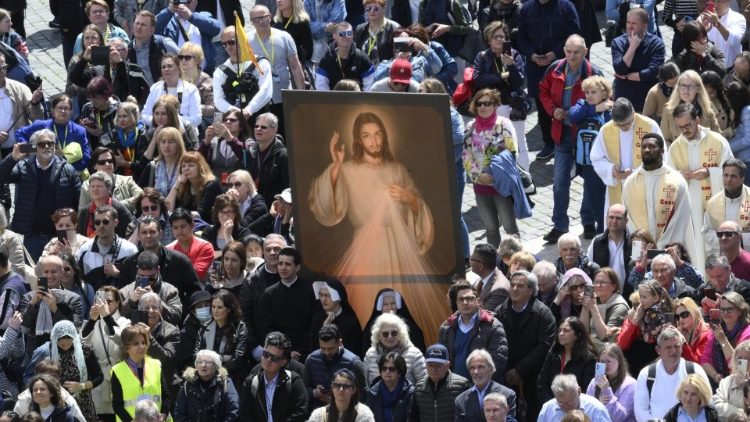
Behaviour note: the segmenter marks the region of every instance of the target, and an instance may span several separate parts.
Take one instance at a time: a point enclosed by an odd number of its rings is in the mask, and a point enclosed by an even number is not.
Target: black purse
[[[510,109],[509,118],[512,121],[522,121],[526,119],[531,109],[531,102],[525,91],[521,90],[518,90],[511,92],[509,105]]]

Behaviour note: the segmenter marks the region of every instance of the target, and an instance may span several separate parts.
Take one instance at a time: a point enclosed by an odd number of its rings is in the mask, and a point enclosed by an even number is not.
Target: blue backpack
[[[598,135],[599,131],[606,121],[603,112],[597,115],[586,119],[578,123],[578,130],[576,142],[576,165],[592,165],[590,158],[590,152],[594,141]]]

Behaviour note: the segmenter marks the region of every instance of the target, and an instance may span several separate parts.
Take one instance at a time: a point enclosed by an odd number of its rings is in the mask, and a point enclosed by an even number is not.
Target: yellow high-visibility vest
[[[161,372],[162,370],[160,361],[146,356],[144,364],[144,377],[142,386],[137,374],[128,366],[127,361],[122,361],[113,366],[111,372],[116,375],[120,383],[122,390],[124,406],[130,416],[134,418],[136,403],[142,400],[148,400],[152,401],[158,405],[161,410],[161,390]],[[117,421],[122,422],[118,416]]]

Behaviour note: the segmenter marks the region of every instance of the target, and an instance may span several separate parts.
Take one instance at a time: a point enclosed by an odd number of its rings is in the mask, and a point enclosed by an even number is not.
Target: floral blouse
[[[489,165],[492,157],[506,149],[514,153],[516,152],[515,137],[515,130],[511,123],[507,118],[498,116],[497,121],[493,129],[478,133],[474,132],[474,123],[473,121],[467,125],[464,135],[463,161],[465,170],[469,175],[472,183],[476,182],[481,174]]]

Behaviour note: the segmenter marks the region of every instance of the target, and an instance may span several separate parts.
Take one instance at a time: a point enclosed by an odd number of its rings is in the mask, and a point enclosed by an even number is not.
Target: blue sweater
[[[625,65],[623,58],[629,47],[628,35],[624,34],[614,39],[611,46],[612,60],[614,71],[618,76],[633,72],[639,72],[640,81],[625,80],[616,78],[614,82],[614,98],[627,97],[633,105],[636,112],[642,111],[649,89],[658,82],[658,72],[665,59],[665,47],[663,39],[648,32],[637,49],[630,66]]]
[[[576,9],[572,2],[565,0],[550,0],[544,5],[538,0],[528,0],[523,5],[519,14],[517,46],[520,53],[526,57],[528,94],[532,97],[537,97],[539,92],[538,85],[546,70],[547,66],[538,66],[531,59],[532,53],[545,54],[552,51],[558,60],[564,57],[563,46],[569,35],[581,33],[580,25]]]
[[[81,171],[87,168],[91,155],[91,149],[87,138],[86,129],[82,126],[70,121],[67,123],[67,127],[65,131],[55,131],[52,118],[47,120],[36,120],[31,125],[18,129],[15,134],[16,143],[28,143],[31,136],[36,132],[42,129],[48,129],[57,133],[57,141],[60,146],[72,142],[80,143],[83,156],[82,159],[71,164],[76,170]]]

